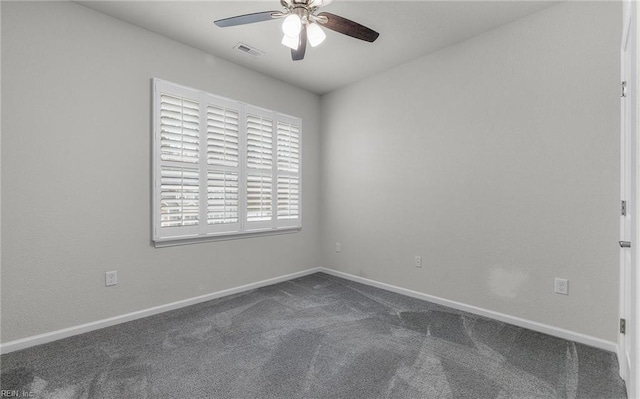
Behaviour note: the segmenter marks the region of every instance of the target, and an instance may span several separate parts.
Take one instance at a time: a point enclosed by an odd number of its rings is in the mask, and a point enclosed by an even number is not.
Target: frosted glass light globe
[[[287,36],[294,37],[298,36],[300,32],[302,27],[302,23],[300,17],[296,14],[291,14],[284,19],[282,26],[283,33]]]
[[[312,47],[316,47],[324,41],[326,37],[326,35],[322,29],[319,25],[315,23],[310,23],[307,28],[307,34],[309,42]]]
[[[292,37],[288,36],[285,34],[281,42],[284,45],[294,50],[297,50],[299,43],[299,36]]]

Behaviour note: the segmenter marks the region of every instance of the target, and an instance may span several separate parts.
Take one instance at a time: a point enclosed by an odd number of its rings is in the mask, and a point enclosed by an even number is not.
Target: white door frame
[[[618,347],[618,357],[621,377],[626,381],[628,398],[640,398],[638,370],[640,328],[638,327],[640,307],[637,291],[640,280],[638,269],[638,259],[640,259],[640,243],[637,238],[640,237],[640,218],[636,211],[640,208],[638,190],[638,184],[640,148],[638,117],[638,69],[639,61],[637,24],[639,11],[635,1],[625,0],[623,4],[623,32],[621,44],[621,80],[626,83],[626,87],[621,88],[621,200],[626,202],[626,215],[620,214],[620,241],[630,241],[631,248],[620,248],[620,318],[626,320],[626,334],[619,334]]]

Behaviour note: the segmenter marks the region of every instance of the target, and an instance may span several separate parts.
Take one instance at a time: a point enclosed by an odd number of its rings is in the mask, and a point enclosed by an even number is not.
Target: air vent
[[[250,55],[256,58],[258,58],[266,54],[262,51],[243,43],[238,43],[234,48],[234,49],[239,51]]]

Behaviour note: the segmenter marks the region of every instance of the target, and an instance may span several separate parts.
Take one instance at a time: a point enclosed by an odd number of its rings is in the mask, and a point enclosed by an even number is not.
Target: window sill
[[[285,228],[265,230],[232,234],[216,235],[194,236],[179,238],[171,238],[159,239],[152,242],[155,248],[159,248],[195,244],[200,243],[231,240],[242,239],[275,235],[296,233],[301,231],[302,227],[293,227],[289,228]]]

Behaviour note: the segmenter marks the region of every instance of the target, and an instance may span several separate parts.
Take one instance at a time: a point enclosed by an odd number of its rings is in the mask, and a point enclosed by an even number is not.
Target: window
[[[156,244],[200,240],[301,229],[301,123],[300,119],[216,96],[154,78],[153,85],[153,239]]]

